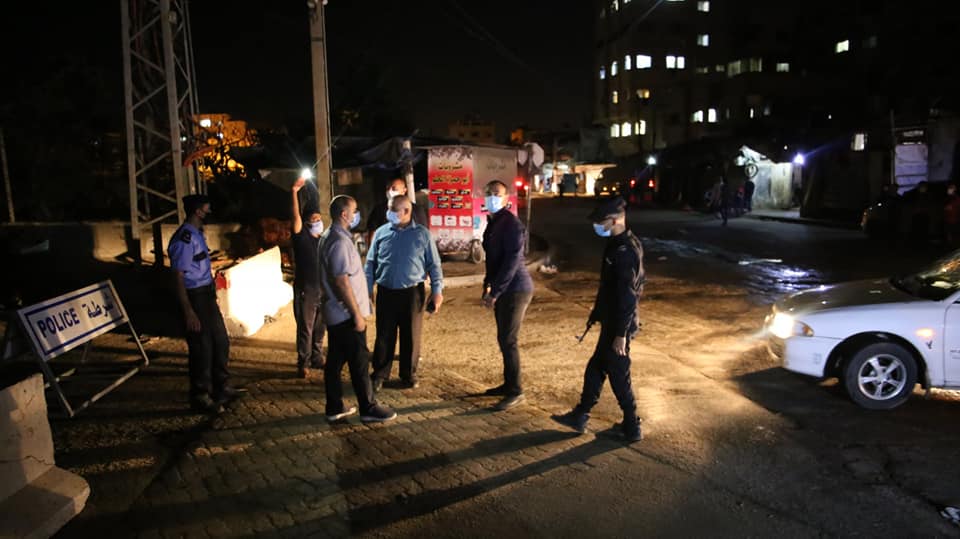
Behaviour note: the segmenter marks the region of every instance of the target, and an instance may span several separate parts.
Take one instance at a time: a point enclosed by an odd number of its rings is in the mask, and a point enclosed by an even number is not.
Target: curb
[[[820,226],[832,228],[852,230],[860,230],[859,224],[852,223],[804,218],[783,217],[764,215],[748,214],[743,216],[751,219],[769,221],[775,221],[789,223],[809,225]]]

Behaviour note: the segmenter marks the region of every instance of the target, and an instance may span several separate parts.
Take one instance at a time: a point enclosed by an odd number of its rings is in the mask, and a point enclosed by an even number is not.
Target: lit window
[[[717,110],[713,108],[709,108],[707,112],[707,122],[710,123],[716,123],[717,121]]]
[[[618,138],[620,135],[620,125],[616,123],[615,123],[610,126],[610,137],[613,138]]]
[[[851,149],[855,151],[864,151],[866,146],[867,138],[866,133],[856,133],[853,137],[851,144]]]
[[[636,94],[638,98],[643,100],[648,99],[650,98],[651,94],[650,90],[645,88],[641,88],[636,91]]]
[[[702,0],[697,2],[697,10],[700,12],[710,12],[710,4],[709,0]]]
[[[753,119],[754,117],[755,119],[755,109],[752,107],[750,107],[749,112],[749,118]]]
[[[715,67],[715,71],[718,72],[725,72],[726,70],[726,66],[723,64],[717,64]]]
[[[685,69],[685,56],[666,55],[666,69]]]
[[[601,66],[599,72],[599,76],[600,80],[604,80],[606,77],[606,70],[605,66]]]
[[[610,7],[611,11],[615,12],[619,10],[619,0],[612,0],[611,3]]]
[[[694,123],[702,123],[704,119],[704,114],[703,110],[698,110],[691,115],[691,122]]]
[[[769,104],[764,106],[763,115],[766,116],[770,116],[771,114],[771,107]]]
[[[202,118],[199,122],[200,127],[204,128],[208,128],[212,126],[212,121],[208,118]]]
[[[635,130],[638,135],[645,135],[647,129],[646,125],[646,121],[642,120],[641,120],[637,122],[635,126]]]
[[[627,54],[624,58],[624,70],[627,71],[631,70],[632,67],[631,62],[631,56]]]
[[[729,120],[731,116],[731,110],[730,108],[726,108],[725,111],[725,119],[727,119]]]
[[[751,58],[749,61],[749,72],[762,72],[763,69],[762,58]]]
[[[729,62],[727,67],[727,71],[728,77],[733,77],[738,75],[743,72],[743,60],[736,60],[738,61]]]
[[[776,65],[776,72],[781,73],[786,73],[790,71],[790,64],[785,62],[778,62]]]
[[[648,55],[644,55],[638,54],[635,58],[636,69],[648,69],[652,67],[652,57]]]
[[[617,61],[612,61],[611,64],[610,74],[612,78],[613,77],[617,76],[618,72],[618,65]]]
[[[631,136],[632,134],[632,126],[630,122],[623,122],[621,126],[621,136],[626,137]]]
[[[631,0],[622,0],[622,2],[624,5],[628,4]]]
[[[698,67],[695,69],[695,73],[698,74],[708,74],[710,71],[709,67],[702,66],[704,67]]]
[[[618,91],[612,91],[611,96],[611,101],[614,105],[619,103],[619,98]]]
[[[703,47],[708,47],[710,38],[709,34],[699,34],[697,37],[697,45]]]
[[[849,44],[850,46],[849,40],[844,40],[836,43],[835,47],[835,51],[837,54],[849,51]]]
[[[864,48],[871,49],[876,48],[878,43],[878,39],[876,35],[874,35],[866,38],[863,43]]]

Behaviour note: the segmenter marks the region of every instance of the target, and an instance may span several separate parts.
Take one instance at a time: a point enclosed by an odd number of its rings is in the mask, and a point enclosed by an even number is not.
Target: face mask
[[[605,229],[602,224],[594,223],[593,227],[596,234],[601,237],[607,237],[611,236],[611,230]]]
[[[386,213],[386,219],[392,224],[397,226],[400,222],[400,218],[398,213],[389,209]]]
[[[352,229],[356,228],[359,224],[361,219],[359,212],[355,212],[353,217],[349,225],[349,228]]]
[[[309,233],[315,236],[319,236],[323,231],[323,223],[324,222],[320,221],[309,223]]]
[[[485,204],[487,209],[489,213],[493,214],[499,211],[503,208],[503,200],[501,197],[494,195],[489,195],[485,197]]]

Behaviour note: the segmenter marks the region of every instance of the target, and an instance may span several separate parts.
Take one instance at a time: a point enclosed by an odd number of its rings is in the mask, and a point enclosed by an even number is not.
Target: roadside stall
[[[487,223],[484,201],[484,187],[490,181],[499,180],[507,186],[509,201],[508,210],[517,215],[518,200],[515,181],[518,175],[516,148],[468,145],[427,146],[428,156],[428,178],[430,227],[441,255],[452,256],[465,256],[475,263],[483,261],[482,236]]]

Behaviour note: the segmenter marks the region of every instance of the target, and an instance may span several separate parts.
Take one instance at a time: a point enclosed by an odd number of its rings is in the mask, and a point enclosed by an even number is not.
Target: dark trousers
[[[343,365],[348,364],[352,385],[358,401],[358,406],[362,414],[375,403],[369,372],[369,351],[366,344],[366,331],[355,332],[353,319],[351,319],[337,325],[327,326],[328,338],[328,355],[324,370],[324,381],[326,396],[326,415],[332,415],[344,411],[341,376]]]
[[[526,310],[532,299],[532,292],[514,292],[501,295],[494,304],[495,318],[497,326],[497,338],[503,359],[504,386],[507,395],[517,395],[522,394],[519,351],[518,346],[518,335]]]
[[[580,413],[589,413],[593,406],[598,402],[605,379],[609,377],[611,387],[624,414],[625,419],[632,419],[636,417],[636,404],[631,382],[629,348],[631,339],[627,339],[626,355],[620,356],[613,350],[612,346],[615,335],[603,327],[595,350],[586,367],[580,403],[576,406],[576,411]]]
[[[319,368],[323,366],[322,343],[325,331],[322,315],[322,309],[319,290],[294,288],[294,312],[297,328],[297,368]]]
[[[188,299],[201,324],[201,330],[197,332],[186,331],[186,339],[189,352],[188,356],[190,384],[190,398],[197,398],[203,395],[211,395],[214,399],[218,398],[228,382],[228,373],[227,366],[229,354],[229,342],[222,315],[216,300],[215,286],[210,286],[187,290]]]
[[[373,354],[373,379],[388,380],[392,369],[395,348],[399,330],[399,375],[402,380],[415,381],[420,353],[421,333],[425,300],[425,285],[421,283],[416,286],[404,289],[390,289],[378,285],[376,300],[376,336]]]

